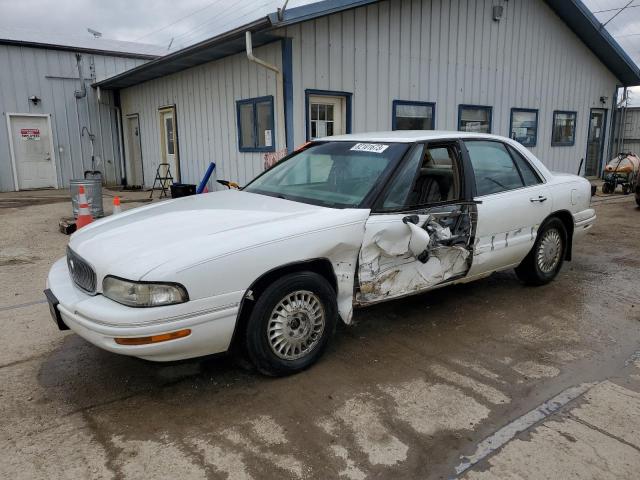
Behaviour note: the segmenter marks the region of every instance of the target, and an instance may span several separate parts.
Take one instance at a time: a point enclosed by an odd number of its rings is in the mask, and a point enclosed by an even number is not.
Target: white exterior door
[[[161,148],[163,163],[169,163],[171,174],[175,182],[179,181],[180,175],[177,142],[176,124],[175,117],[175,108],[172,107],[160,110],[161,134]]]
[[[50,119],[48,115],[32,115],[8,114],[8,120],[14,175],[15,186],[17,190],[43,188],[58,188],[55,160],[53,148]]]
[[[344,97],[334,97],[321,95],[323,96],[309,96],[309,109],[308,116],[310,124],[309,127],[310,140],[329,136],[346,134],[346,103]]]
[[[144,174],[141,149],[141,143],[139,121],[139,115],[132,115],[127,117],[128,144],[129,152],[130,176],[128,183],[135,186],[144,186]]]

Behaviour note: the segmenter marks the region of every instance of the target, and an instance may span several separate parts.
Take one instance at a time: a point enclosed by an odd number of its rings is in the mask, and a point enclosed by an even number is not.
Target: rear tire
[[[261,373],[271,376],[282,376],[297,373],[309,367],[321,357],[335,331],[338,315],[335,291],[324,277],[314,272],[300,272],[287,275],[274,282],[259,296],[247,324],[246,339],[247,352],[252,362]]]
[[[566,253],[568,236],[564,225],[560,219],[553,217],[545,222],[540,229],[534,245],[532,249],[519,266],[515,270],[519,279],[528,285],[540,286],[551,282],[558,274],[562,266]]]

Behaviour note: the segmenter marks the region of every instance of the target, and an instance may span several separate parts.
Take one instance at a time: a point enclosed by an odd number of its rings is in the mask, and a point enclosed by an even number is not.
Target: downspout
[[[284,14],[286,9],[289,2],[289,0],[285,0],[285,1],[282,7],[280,8],[278,8],[277,13],[278,19],[281,23],[284,19]]]
[[[80,84],[80,90],[76,90],[74,93],[76,99],[84,98],[87,94],[85,80],[83,73],[82,64],[82,55],[77,53],[75,54]]]
[[[245,32],[246,44],[246,51],[248,60],[272,71],[276,74],[276,102],[275,100],[278,121],[276,126],[278,134],[278,144],[283,148],[287,148],[285,132],[285,122],[284,107],[283,92],[284,88],[283,81],[283,76],[281,70],[276,66],[254,56],[252,46],[252,35],[250,31]]]
[[[624,144],[625,127],[627,110],[626,108],[627,106],[628,94],[627,87],[624,87],[622,100],[620,104],[621,111],[619,128],[618,135],[618,142],[616,155],[622,152]]]
[[[102,102],[101,90],[99,86],[97,88],[97,93],[98,105],[103,105],[109,108],[114,110],[116,114],[117,126],[117,132],[119,144],[120,155],[120,164],[121,172],[120,176],[122,185],[126,187],[126,177],[124,153],[124,139],[123,135],[122,122],[121,111],[120,107],[109,104]]]

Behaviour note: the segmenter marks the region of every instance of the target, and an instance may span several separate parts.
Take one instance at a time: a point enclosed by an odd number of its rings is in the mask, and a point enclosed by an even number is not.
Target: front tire
[[[568,237],[566,230],[562,221],[554,217],[544,223],[539,232],[532,249],[522,262],[515,270],[518,278],[526,284],[538,286],[546,284],[552,281],[558,274],[562,266],[566,252],[567,241]]]
[[[314,272],[300,272],[287,275],[274,282],[259,296],[247,324],[246,341],[248,355],[252,362],[261,373],[271,376],[282,376],[297,373],[309,367],[321,357],[335,331],[338,316],[336,298],[336,293],[324,277]]]

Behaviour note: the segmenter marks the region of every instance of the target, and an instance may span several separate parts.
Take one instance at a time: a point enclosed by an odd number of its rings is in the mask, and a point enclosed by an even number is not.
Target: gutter
[[[191,55],[197,55],[199,51],[204,48],[222,43],[232,39],[236,39],[246,31],[261,31],[271,26],[269,19],[265,17],[256,21],[221,34],[213,38],[207,39],[185,48],[161,57],[157,57],[150,61],[116,75],[97,82],[92,85],[94,87],[101,87],[110,89],[127,88],[116,84],[119,80],[133,76],[137,73],[166,63],[170,63],[183,57]]]

